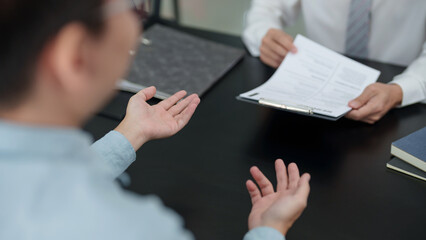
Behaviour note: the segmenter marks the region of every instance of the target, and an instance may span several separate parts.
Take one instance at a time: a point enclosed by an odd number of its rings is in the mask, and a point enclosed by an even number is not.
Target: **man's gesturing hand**
[[[116,130],[124,135],[131,143],[135,150],[137,150],[146,142],[150,140],[168,137],[174,135],[184,127],[188,123],[200,101],[199,97],[195,94],[189,96],[183,99],[186,94],[186,91],[181,91],[153,106],[152,106],[145,102],[150,99],[155,95],[156,91],[155,87],[150,87],[140,91],[132,97],[129,101],[125,117],[116,129]]]
[[[283,161],[278,158],[275,163],[277,182],[277,189],[275,192],[271,183],[257,167],[252,167],[250,171],[257,185],[251,180],[246,181],[246,186],[251,198],[252,204],[252,209],[248,221],[249,229],[262,226],[268,226],[276,229],[285,235],[296,219],[300,216],[307,204],[307,200],[310,189],[309,183],[310,175],[306,173],[300,177],[297,165],[294,163],[289,164],[288,169],[288,173],[285,165]]]

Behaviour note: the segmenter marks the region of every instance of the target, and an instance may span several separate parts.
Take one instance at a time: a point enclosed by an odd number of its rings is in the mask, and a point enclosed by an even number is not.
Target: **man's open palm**
[[[155,105],[149,105],[146,101],[150,99],[155,95],[156,91],[155,87],[150,87],[140,91],[131,98],[127,107],[125,118],[116,130],[122,133],[127,137],[132,144],[132,139],[137,138],[135,149],[140,147],[144,143],[150,140],[169,137],[175,134],[183,128],[188,123],[195,111],[200,101],[199,97],[195,93],[183,99],[187,93],[185,91],[181,91]]]
[[[294,222],[301,214],[307,204],[307,200],[310,189],[309,185],[310,175],[305,173],[301,178],[296,164],[292,163],[288,166],[288,173],[283,161],[279,159],[275,162],[275,166],[277,179],[277,191],[275,191],[271,183],[257,167],[251,167],[250,172],[257,184],[257,186],[252,180],[248,180],[246,185],[252,201],[252,209],[249,218],[249,229],[262,226],[268,226],[276,229],[285,235]]]

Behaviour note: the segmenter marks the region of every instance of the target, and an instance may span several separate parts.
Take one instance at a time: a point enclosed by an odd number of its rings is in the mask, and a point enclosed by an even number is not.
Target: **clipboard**
[[[338,120],[352,109],[347,105],[349,101],[359,96],[367,86],[377,81],[381,71],[362,64],[322,46],[300,35],[295,38],[294,44],[299,50],[295,54],[289,53],[275,72],[268,80],[258,87],[240,94],[237,99],[247,102],[308,116],[334,121]]]
[[[318,118],[332,121],[336,121],[343,117],[347,112],[337,117],[333,117],[317,113],[314,112],[316,111],[312,108],[306,107],[303,108],[290,105],[292,104],[278,103],[280,102],[265,99],[261,99],[257,101],[239,96],[237,96],[236,99],[245,102],[268,107],[279,110],[294,113],[301,115]]]

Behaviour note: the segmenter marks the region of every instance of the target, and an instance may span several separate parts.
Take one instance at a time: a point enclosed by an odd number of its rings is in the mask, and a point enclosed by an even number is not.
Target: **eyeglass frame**
[[[149,15],[147,11],[145,9],[145,5],[146,1],[144,0],[118,0],[114,1],[110,1],[104,4],[102,8],[102,11],[104,18],[108,18],[120,13],[130,10],[133,10],[134,14],[136,14],[138,17],[141,23],[147,20],[147,19]]]

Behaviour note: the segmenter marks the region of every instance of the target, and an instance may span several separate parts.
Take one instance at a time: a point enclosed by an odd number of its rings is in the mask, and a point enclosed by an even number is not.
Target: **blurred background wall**
[[[185,26],[208,30],[234,35],[240,36],[242,32],[244,24],[244,17],[245,13],[249,8],[251,4],[251,0],[178,0],[178,5],[180,16],[180,24]],[[174,19],[173,6],[173,0],[162,0],[161,16],[168,19]],[[298,22],[296,22],[294,26],[288,27],[285,30],[293,36],[298,33],[304,33],[303,21],[300,17]]]

